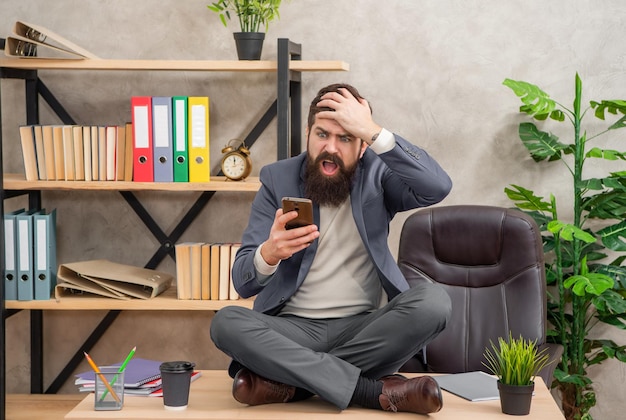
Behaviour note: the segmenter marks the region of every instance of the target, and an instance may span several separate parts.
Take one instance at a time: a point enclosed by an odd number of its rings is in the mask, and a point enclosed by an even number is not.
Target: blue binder
[[[154,182],[173,182],[173,171],[174,167],[173,163],[172,120],[172,97],[152,97],[153,145]]]
[[[18,296],[17,295],[17,246],[16,240],[17,236],[16,227],[16,218],[17,214],[24,212],[25,208],[4,214],[5,253],[4,258],[4,296],[5,300],[17,300]]]
[[[21,301],[33,300],[34,296],[33,271],[33,213],[37,210],[28,210],[30,211],[20,213],[16,216],[17,272],[18,279],[17,282],[17,299]]]
[[[56,271],[57,267],[56,256],[56,209],[54,209],[47,214],[43,211],[33,215],[33,229],[34,247],[33,260],[34,274],[34,300],[49,300],[52,292],[56,284]]]

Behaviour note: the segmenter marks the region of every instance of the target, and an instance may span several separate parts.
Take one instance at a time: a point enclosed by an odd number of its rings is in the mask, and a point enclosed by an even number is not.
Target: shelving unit
[[[246,145],[250,148],[273,119],[277,117],[277,160],[300,154],[301,134],[301,72],[348,71],[349,65],[341,61],[301,61],[301,46],[286,39],[279,39],[277,61],[127,60],[57,60],[28,58],[20,59],[0,58],[0,79],[13,78],[25,80],[26,124],[39,124],[39,97],[43,98],[57,114],[64,124],[77,124],[38,76],[38,71],[165,71],[234,72],[275,72],[277,76],[277,98],[244,139]],[[138,183],[132,182],[26,181],[22,174],[5,174],[0,170],[0,210],[4,215],[4,199],[27,194],[30,208],[41,208],[41,190],[99,190],[118,191],[137,214],[161,245],[145,267],[154,269],[166,255],[174,256],[174,245],[215,193],[224,191],[241,192],[255,192],[260,186],[258,178],[250,178],[243,182],[231,182],[220,176],[213,177],[209,183]],[[235,304],[252,307],[252,300],[223,301],[191,301],[177,300],[174,287],[155,299],[124,301],[112,299],[80,297],[46,301],[6,301],[0,286],[0,302],[2,313],[0,340],[2,355],[0,362],[0,420],[5,419],[6,394],[5,323],[7,318],[21,310],[30,310],[31,322],[31,393],[43,393],[43,310],[108,310],[109,312],[45,393],[54,393],[66,380],[82,358],[82,350],[89,350],[123,310],[218,310],[227,305]],[[135,191],[196,191],[202,193],[169,235],[162,230],[134,195]],[[0,256],[4,256],[4,225],[0,223]],[[2,167],[2,119],[0,114],[0,168]]]

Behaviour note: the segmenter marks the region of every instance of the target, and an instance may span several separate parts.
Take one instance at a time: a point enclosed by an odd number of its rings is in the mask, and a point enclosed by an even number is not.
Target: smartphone
[[[282,200],[282,205],[283,213],[286,213],[290,211],[298,211],[298,217],[290,221],[286,226],[287,229],[291,229],[309,225],[314,223],[313,218],[313,208],[311,199],[291,197],[284,197]]]

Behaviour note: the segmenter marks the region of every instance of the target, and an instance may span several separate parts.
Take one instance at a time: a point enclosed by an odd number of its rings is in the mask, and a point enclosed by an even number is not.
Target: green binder
[[[172,111],[173,115],[172,122],[174,153],[174,182],[189,182],[189,176],[188,150],[187,139],[187,114],[188,98],[185,96],[174,96],[172,99]]]

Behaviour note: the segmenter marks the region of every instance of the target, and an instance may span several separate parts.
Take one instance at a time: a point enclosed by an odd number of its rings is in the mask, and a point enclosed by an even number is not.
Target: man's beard
[[[307,158],[307,165],[305,175],[305,185],[306,197],[310,199],[316,204],[337,207],[343,203],[349,196],[356,169],[356,164],[349,168],[346,168],[342,160],[336,156],[326,152],[322,152],[314,161],[309,154]],[[338,167],[338,172],[331,177],[326,175],[321,172],[320,168],[322,160],[329,160],[335,163]]]

